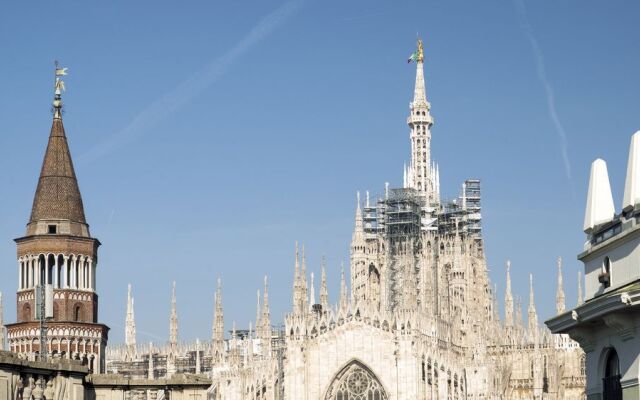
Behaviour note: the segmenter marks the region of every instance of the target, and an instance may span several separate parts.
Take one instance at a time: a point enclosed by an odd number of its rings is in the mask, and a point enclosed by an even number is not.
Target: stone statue
[[[34,378],[30,375],[27,382],[27,384],[24,388],[23,392],[23,396],[22,400],[31,400],[32,398],[32,392],[35,385],[34,382]]]
[[[52,378],[47,381],[45,390],[44,391],[44,398],[47,400],[53,400],[54,398],[54,379],[56,378]]]
[[[43,383],[43,378],[37,378],[39,379],[35,382],[35,386],[32,391],[32,395],[34,400],[42,400],[44,395]]]

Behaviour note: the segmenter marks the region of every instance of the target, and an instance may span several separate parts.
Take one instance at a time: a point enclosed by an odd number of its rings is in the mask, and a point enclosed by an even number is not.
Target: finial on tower
[[[424,61],[424,53],[422,40],[419,37],[417,40],[417,50],[412,53],[408,59],[408,63],[412,62],[412,61],[416,62],[421,63]]]
[[[53,103],[54,113],[54,118],[60,119],[63,105],[61,98],[62,92],[66,90],[64,81],[59,77],[66,76],[68,68],[60,67],[58,60],[54,61],[55,66],[54,79],[54,99]]]

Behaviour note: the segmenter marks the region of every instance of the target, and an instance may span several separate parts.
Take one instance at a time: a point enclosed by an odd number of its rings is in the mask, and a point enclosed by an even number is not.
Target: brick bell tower
[[[45,339],[48,358],[67,358],[80,360],[96,373],[105,372],[104,356],[108,338],[108,326],[98,323],[98,296],[96,290],[96,272],[100,242],[91,236],[84,212],[83,203],[73,165],[62,120],[62,105],[61,94],[64,89],[64,83],[60,77],[66,74],[66,68],[59,68],[56,63],[55,97],[53,104],[53,121],[25,236],[16,239],[18,264],[17,323],[7,325],[10,350],[32,360],[41,354],[41,323],[36,312],[36,299],[43,285],[49,294],[43,297],[54,299],[47,305],[46,334]]]

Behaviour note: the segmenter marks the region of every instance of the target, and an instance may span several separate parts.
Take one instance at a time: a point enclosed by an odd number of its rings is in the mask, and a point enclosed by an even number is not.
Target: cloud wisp
[[[195,97],[203,92],[229,70],[233,63],[264,39],[293,15],[303,4],[305,0],[290,0],[260,20],[234,47],[180,84],[157,99],[139,113],[126,127],[110,136],[79,157],[79,161],[86,162],[93,161],[105,155],[140,136],[158,124],[163,118],[175,112]]]
[[[514,0],[518,18],[521,27],[532,48],[533,55],[535,59],[538,78],[545,92],[547,105],[549,116],[553,123],[556,132],[560,140],[560,149],[563,160],[565,172],[569,182],[572,186],[572,178],[570,162],[568,152],[568,141],[565,129],[559,118],[555,102],[555,97],[553,88],[548,79],[543,54],[528,19],[526,9],[523,0]]]

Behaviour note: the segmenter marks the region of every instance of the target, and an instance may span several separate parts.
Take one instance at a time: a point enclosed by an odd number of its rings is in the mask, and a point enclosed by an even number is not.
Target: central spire
[[[439,203],[439,197],[436,187],[435,165],[432,165],[430,156],[431,134],[430,129],[433,124],[433,119],[430,114],[430,104],[427,100],[424,75],[424,53],[422,40],[418,39],[417,50],[409,57],[409,62],[416,61],[416,76],[413,100],[410,104],[410,115],[407,122],[411,130],[411,162],[404,172],[405,177],[404,182],[405,187],[416,189],[420,194],[424,196],[429,204]]]

